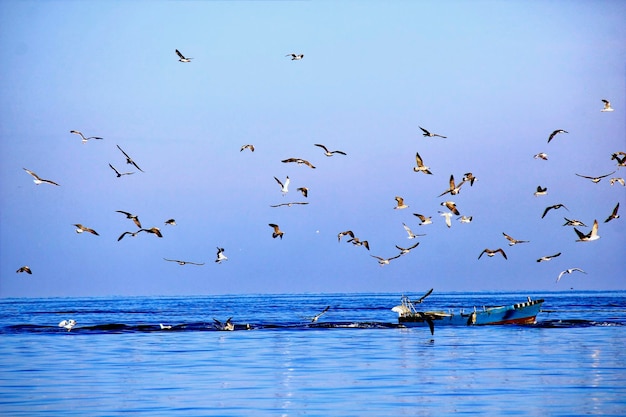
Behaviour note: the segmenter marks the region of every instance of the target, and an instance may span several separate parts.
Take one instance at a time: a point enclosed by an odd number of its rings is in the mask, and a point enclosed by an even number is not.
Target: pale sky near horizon
[[[625,1],[513,1],[387,2],[203,1],[151,2],[1,1],[0,6],[0,42],[5,55],[0,64],[0,297],[340,292],[382,292],[465,291],[626,290],[626,216],[604,223],[618,202],[626,211],[626,187],[609,180],[626,175],[610,155],[626,151],[626,7]],[[137,214],[144,228],[160,227],[164,238],[146,233],[116,241],[122,232],[138,228],[116,209]],[[587,233],[597,218],[600,240],[581,243],[564,218],[581,220]],[[446,227],[440,203],[451,199],[473,221],[465,225],[452,216],[452,227]],[[465,183],[458,195],[438,197],[447,188],[450,174],[459,182],[467,171],[479,178],[472,186]],[[115,145],[125,150],[144,171],[117,178],[108,163],[123,171],[135,171]],[[370,243],[370,250],[336,239],[346,229]],[[419,241],[419,247],[381,267],[372,255],[388,258]],[[61,185],[35,185],[23,167]],[[413,172],[417,151],[434,175]],[[280,162],[292,156],[309,160],[317,169]],[[499,255],[477,258],[485,248],[505,250],[508,260]],[[75,233],[75,222],[97,230],[99,236]],[[70,129],[105,138],[83,143]],[[290,176],[289,192],[283,196],[273,176],[282,180]],[[348,154],[326,157],[316,142]],[[581,267],[587,274],[575,272],[555,282],[561,270]],[[433,224],[422,226],[413,212],[432,216]],[[216,247],[224,247],[228,261],[216,264]],[[279,224],[284,239],[273,239],[270,223]],[[502,232],[529,243],[509,246]],[[409,208],[396,211],[394,196],[402,196]],[[447,137],[423,137],[418,125]],[[409,240],[402,223],[424,236]],[[595,183],[575,175],[610,175]],[[189,63],[179,63],[175,49],[194,59]],[[296,201],[310,204],[274,208],[269,205]],[[614,112],[601,112],[603,99],[610,99]],[[549,188],[546,196],[533,196],[538,184]],[[548,135],[557,128],[567,130],[547,144]],[[205,263],[180,266],[163,258]],[[14,272],[23,265],[31,266],[33,275]],[[546,206],[565,204],[541,218]],[[536,262],[539,257],[562,253],[548,262]],[[304,59],[293,61],[285,54],[304,53]],[[548,153],[548,160],[532,158],[538,152]],[[295,189],[309,187],[307,199]],[[256,152],[239,149],[250,142]],[[177,226],[163,224],[175,217]]]

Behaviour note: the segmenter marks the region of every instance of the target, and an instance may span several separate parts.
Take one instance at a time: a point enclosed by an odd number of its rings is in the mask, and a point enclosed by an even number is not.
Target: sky
[[[608,180],[626,175],[611,155],[626,149],[626,3],[621,1],[459,1],[437,2],[223,1],[91,2],[0,1],[0,44],[5,56],[0,62],[0,297],[33,297],[287,293],[473,291],[626,290],[626,216],[604,223],[618,202],[626,210],[626,187]],[[584,222],[578,229],[587,234],[597,218],[601,239],[582,243],[563,217]],[[139,229],[117,209],[137,215],[144,228],[159,227],[163,237],[143,232],[117,241],[121,233]],[[451,200],[472,222],[463,224],[453,215],[449,229],[440,213],[449,211],[440,203]],[[463,184],[459,194],[437,197],[447,189],[451,174],[458,183],[470,171],[478,180]],[[369,244],[370,250],[336,237],[347,229]],[[417,248],[381,267],[374,256],[389,258],[419,241]],[[61,185],[35,184],[23,167]],[[418,152],[433,175],[412,171]],[[478,256],[485,249],[503,249],[509,258]],[[98,231],[99,236],[74,232],[77,222]],[[288,158],[305,158],[317,168],[280,161]],[[328,157],[314,143],[347,153]],[[275,177],[283,181],[290,176],[289,192],[283,196]],[[145,171],[127,165],[118,145]],[[569,274],[556,283],[560,271],[576,267],[586,271]],[[104,139],[84,142],[71,129]],[[510,246],[502,233],[530,242]],[[278,224],[285,236],[273,239],[270,223]],[[217,247],[224,248],[228,260],[216,264]],[[432,224],[423,226],[413,212],[432,217]],[[395,196],[403,197],[408,209],[395,209]],[[603,98],[610,100],[614,112],[601,112]],[[609,175],[596,184],[580,176]],[[447,138],[422,136],[420,126]],[[541,217],[545,208],[557,204],[566,206]],[[533,196],[538,185],[549,188],[546,196]],[[409,240],[403,224],[422,236]],[[163,258],[201,263],[205,265],[180,265]],[[131,174],[118,178],[108,164]],[[536,262],[539,257],[562,253],[548,262]],[[175,49],[193,60],[179,63]],[[303,205],[269,207],[286,202],[308,202]],[[551,131],[567,130],[547,143]],[[33,275],[15,271],[28,264]],[[305,54],[302,60],[290,60],[290,53]],[[533,158],[539,151],[549,154],[547,160]],[[256,151],[240,150],[243,144],[253,144]],[[308,198],[296,191],[308,186]],[[174,217],[176,226],[163,224]]]

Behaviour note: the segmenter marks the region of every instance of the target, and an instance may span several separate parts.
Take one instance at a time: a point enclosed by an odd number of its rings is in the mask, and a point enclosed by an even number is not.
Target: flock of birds
[[[456,196],[464,189],[474,186],[477,179],[472,172],[465,172],[458,182],[451,173],[447,186],[438,197]],[[452,227],[452,219],[456,218],[460,223],[471,223],[474,217],[462,214],[454,201],[447,199],[439,204],[444,208],[438,212],[448,228]],[[116,240],[120,241],[128,236],[135,237],[141,233],[152,234],[159,238],[163,237],[161,229],[155,226],[148,228],[143,227],[137,215],[121,210],[116,211],[132,221],[137,228],[133,231],[123,231]],[[589,227],[579,220],[565,218],[566,222],[563,226],[573,226],[579,242],[590,242],[600,238],[598,233],[599,225],[597,218],[587,233],[581,231],[577,227]],[[408,254],[421,243],[417,242],[407,248],[396,244],[397,254],[387,257],[370,254],[381,266],[389,265],[393,261]],[[143,171],[131,156],[118,145],[116,145],[128,165],[137,171],[128,171],[120,170],[110,163],[108,164],[118,178]],[[352,229],[337,233],[339,243],[344,236],[348,236],[347,243],[370,250],[370,242],[356,236]],[[426,175],[434,175],[420,154],[416,151],[413,172]],[[480,260],[484,254],[490,258],[500,254],[505,260],[509,258],[502,247],[483,249],[478,256]],[[57,182],[43,178],[30,169],[22,168],[32,177],[35,184],[46,184],[60,186]],[[343,150],[331,150],[323,144],[315,143],[314,146],[320,148],[326,157],[332,157],[337,155],[348,156]],[[274,177],[283,197],[289,193],[290,179],[288,175],[284,180]],[[626,152],[620,151],[611,154],[611,160],[616,161],[618,168],[626,166]],[[291,163],[317,169],[312,163],[303,158],[290,158],[280,161],[287,164]],[[285,234],[277,223],[269,223],[272,238],[282,240]],[[89,233],[99,237],[98,231],[77,222],[74,226],[77,233]],[[91,140],[104,140],[98,136],[86,136],[79,130],[70,130],[70,133],[79,136],[84,145]],[[433,132],[418,125],[423,137],[446,139],[447,136]],[[420,221],[419,226],[426,226],[433,223],[432,217],[421,213],[413,213]],[[402,196],[396,196],[394,210],[403,210],[410,207]],[[576,175],[596,183],[616,173],[615,171],[600,176]],[[166,262],[174,262],[180,265],[188,265],[203,266],[205,262],[193,262],[175,259],[163,258]],[[228,259],[223,248],[217,247],[215,263],[222,263]],[[518,240],[503,232],[504,237],[510,246],[530,242],[527,240]],[[307,201],[291,201],[270,206],[274,208],[284,206],[309,205]],[[553,211],[568,208],[560,203],[546,207],[541,218]],[[563,129],[556,129],[548,136],[547,143],[550,144],[557,136],[570,133]],[[409,239],[415,239],[426,235],[414,233],[406,223],[402,223]],[[604,222],[606,223],[619,218],[619,202]],[[558,275],[557,282],[566,274],[577,272],[585,273],[581,268],[569,268]],[[190,63],[193,58],[183,55],[177,48],[175,52],[181,63]],[[547,188],[538,185],[534,196],[542,196],[547,194]],[[254,152],[256,147],[252,144],[243,144],[239,152],[247,151]],[[611,185],[617,184],[626,185],[622,177],[614,177],[609,180]],[[612,112],[611,103],[604,98],[602,112]],[[300,187],[296,190],[304,199],[308,197],[308,187]],[[548,161],[548,154],[543,151],[534,155],[535,159]],[[303,60],[304,55],[293,53],[285,55],[295,61]],[[32,274],[30,267],[26,265],[19,268],[16,272]],[[540,257],[536,262],[546,262],[561,254]],[[165,225],[176,225],[175,219],[167,219]],[[69,322],[60,327],[70,326]]]

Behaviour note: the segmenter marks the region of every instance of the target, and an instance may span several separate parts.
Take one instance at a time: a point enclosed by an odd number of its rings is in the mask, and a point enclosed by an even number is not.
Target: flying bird
[[[548,160],[548,155],[546,153],[542,152],[539,153],[534,155],[534,159],[537,159]]]
[[[424,165],[423,161],[419,153],[416,153],[416,166],[412,168],[414,172],[422,172],[426,174],[432,175],[432,173],[429,168],[431,167],[429,167]]]
[[[611,157],[611,160],[616,160],[618,168],[626,166],[626,152],[620,152],[622,151],[614,153],[613,153]],[[622,155],[621,157],[619,156]]]
[[[153,227],[149,229],[145,229],[143,228],[138,230],[137,233],[138,233],[142,231],[153,234],[155,234],[160,238],[162,238],[163,237],[161,231],[160,233],[160,229],[157,227]]]
[[[114,170],[116,174],[117,178],[118,178],[124,175],[131,175],[135,173],[133,172],[126,172],[122,173],[120,172],[113,166],[109,163],[110,168]]]
[[[432,224],[432,216],[427,217],[421,214],[417,213],[413,213],[414,216],[418,217],[421,221],[422,222],[418,225],[420,226],[425,225]]]
[[[224,331],[233,331],[234,329],[234,325],[231,321],[232,318],[228,318],[226,322],[224,323],[223,323],[218,320],[214,318],[214,326],[217,330]]]
[[[457,218],[461,223],[469,223],[473,220],[473,216],[466,216],[464,215]]]
[[[444,206],[450,210],[453,213],[458,216],[460,213],[456,206],[455,202],[451,201],[446,201],[439,204],[443,206]]]
[[[445,212],[439,211],[440,215],[444,217],[445,218],[445,222],[448,228],[452,227],[451,226],[451,218],[453,214],[454,213],[449,212]]]
[[[587,274],[585,271],[579,268],[569,268],[571,269],[567,269],[559,273],[559,274],[556,281],[558,283],[564,274],[570,274],[576,271],[578,271]]]
[[[369,251],[370,249],[369,244],[370,243],[366,240],[361,241],[358,237],[355,237],[350,239],[346,242],[351,243],[356,246],[363,246]]]
[[[483,254],[487,254],[487,256],[492,257],[496,255],[494,254],[500,253],[506,259],[508,259],[506,253],[502,250],[504,249],[499,248],[495,250],[490,250],[492,249],[485,248],[481,253],[478,258],[479,259],[481,258]]]
[[[59,184],[50,180],[43,179],[41,178],[35,173],[25,168],[22,168],[35,179],[32,181],[37,185],[44,183],[47,183],[52,185],[59,186]]]
[[[579,220],[573,219],[571,220],[564,217],[566,223],[563,224],[563,226],[580,226],[587,227],[584,223]]]
[[[32,270],[31,269],[29,266],[22,266],[15,272],[18,273],[22,273],[26,272],[28,274],[32,274]]]
[[[544,211],[541,218],[544,218],[545,216],[550,210],[555,209],[564,208],[569,211],[565,205],[561,204],[555,204],[557,205],[548,206]]]
[[[620,203],[618,202],[614,208],[612,212],[609,216],[604,222],[606,223],[614,219],[618,219],[620,216],[618,213]]]
[[[547,193],[547,187],[542,188],[541,186],[537,186],[536,192],[534,194],[535,197],[540,196],[546,195]]]
[[[445,136],[443,136],[439,134],[429,132],[429,131],[425,129],[420,126],[417,126],[422,130],[424,138],[425,137],[435,137],[448,138]]]
[[[287,163],[296,163],[300,165],[303,164],[313,169],[317,168],[308,161],[300,158],[289,158],[287,159],[283,160],[280,162]]]
[[[348,155],[344,152],[339,150],[331,151],[328,150],[327,147],[321,144],[314,144],[314,145],[323,149],[324,150],[324,154],[328,157],[333,156],[335,153],[343,155]]]
[[[291,60],[299,60],[303,59],[304,55],[305,54],[299,54],[292,53],[285,55],[287,57],[291,57]]]
[[[165,221],[165,225],[170,225],[175,226],[176,224],[176,223],[175,219],[171,218],[173,219],[169,219]]]
[[[473,186],[474,181],[475,181],[478,179],[470,172],[466,173],[465,173],[462,179],[463,182],[469,182],[471,187],[472,186]]]
[[[72,330],[72,328],[78,323],[73,319],[69,319],[71,320],[62,320],[58,325],[58,327],[60,327],[64,328],[68,330],[68,332]]]
[[[583,242],[592,241],[599,239],[600,237],[598,234],[598,224],[597,220],[594,220],[591,231],[587,234],[582,233],[582,232],[575,228],[574,229],[574,230],[579,238],[575,241],[579,242]]]
[[[288,193],[288,187],[290,183],[290,179],[289,176],[287,176],[284,184],[276,177],[274,177],[274,178],[279,185],[280,185],[283,196],[287,193]]]
[[[383,258],[378,256],[372,255],[369,256],[376,258],[378,261],[379,265],[384,266],[384,265],[388,265],[392,259],[393,260],[398,258],[402,255],[400,254],[397,255],[389,258]]]
[[[249,149],[252,153],[255,150],[254,145],[250,144],[245,144],[240,148],[240,152],[246,149]]]
[[[523,243],[527,243],[530,241],[522,240],[518,240],[510,236],[503,232],[503,236],[509,241],[509,246],[513,246],[516,244]]]
[[[97,137],[93,136],[89,137],[85,137],[82,133],[82,132],[74,130],[70,130],[70,133],[80,135],[80,136],[82,139],[82,143],[85,144],[88,140],[93,139],[100,140],[104,139],[101,137]]]
[[[137,215],[131,214],[131,213],[119,210],[115,211],[117,212],[125,215],[127,219],[131,219],[135,224],[138,228],[141,228],[142,227]]]
[[[188,265],[186,264],[201,266],[205,264],[203,263],[197,263],[186,261],[178,260],[163,258],[166,261],[179,263],[177,264],[182,265]]]
[[[455,185],[454,177],[455,176],[451,175],[449,181],[449,188],[438,196],[439,197],[440,197],[448,193],[452,194],[450,195],[455,195],[459,193],[462,185],[464,184],[464,181],[462,181],[457,185]]]
[[[625,182],[624,178],[619,177],[615,177],[608,180],[610,181],[610,185],[615,185],[613,184],[618,183],[622,185],[622,186],[626,186],[626,182]]]
[[[395,245],[395,246],[399,251],[400,249],[400,255],[404,255],[409,253],[412,249],[416,248],[420,243],[421,242],[416,242],[414,245],[407,248],[399,247],[401,246]]]
[[[396,196],[395,199],[397,203],[394,209],[404,209],[410,207],[404,203],[404,199],[402,197],[398,196]]]
[[[282,203],[274,205],[270,205],[270,207],[274,208],[282,206],[286,206],[290,207],[294,205],[306,205],[310,204],[307,202],[289,202],[287,203]]]
[[[269,226],[273,228],[272,238],[280,237],[281,241],[282,239],[284,234],[285,233],[280,230],[278,225],[276,224],[269,224]]]
[[[319,313],[311,318],[311,322],[317,322],[320,317],[327,312],[330,308],[330,306],[327,306]]]
[[[308,197],[308,193],[309,189],[306,187],[300,187],[296,189],[296,191],[301,192],[304,197],[306,198]]]
[[[548,256],[544,256],[536,260],[536,262],[546,262],[551,260],[552,259],[561,255],[561,252],[559,252],[553,255]]]
[[[601,179],[611,175],[615,173],[616,171],[611,172],[611,173],[595,177],[582,175],[575,173],[575,175],[576,175],[583,178],[590,179],[593,183],[597,183],[601,181]]]
[[[615,110],[611,107],[610,101],[605,99],[600,100],[604,103],[604,107],[601,110],[601,112],[611,112]]]
[[[350,230],[346,230],[348,231],[340,232],[338,235],[338,242],[340,242],[342,237],[347,235],[351,237],[352,238],[354,238],[354,233]]]
[[[117,241],[121,241],[127,234],[129,234],[133,237],[137,237],[136,236],[139,232],[140,231],[134,232],[125,231],[118,237]]]
[[[87,232],[97,236],[99,236],[99,234],[94,230],[90,228],[86,227],[81,224],[74,224],[73,226],[77,227],[76,228],[76,233],[80,233]]]
[[[179,62],[187,63],[192,62],[190,61],[194,58],[188,58],[183,55],[177,48],[175,51],[179,58]]]
[[[570,133],[569,132],[562,129],[558,129],[554,131],[550,134],[550,135],[548,139],[548,143],[558,134],[566,133]]]
[[[126,152],[118,145],[116,145],[121,152],[123,153],[126,158],[126,160],[127,164],[131,164],[136,167],[139,171],[144,172]]]
[[[224,254],[224,248],[217,247],[217,253],[215,262],[218,263],[220,263],[228,259]]]
[[[425,236],[425,234],[414,234],[408,226],[404,223],[402,223],[404,228],[408,235],[408,239],[413,239],[419,236]]]

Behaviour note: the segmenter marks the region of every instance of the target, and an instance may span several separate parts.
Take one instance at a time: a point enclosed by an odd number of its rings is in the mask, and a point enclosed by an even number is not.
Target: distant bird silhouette
[[[116,210],[116,212],[120,213],[125,215],[127,219],[131,219],[135,224],[138,228],[141,228],[142,226],[139,219],[137,215],[131,214],[131,213],[119,210]]]
[[[582,232],[575,228],[574,229],[579,239],[575,240],[578,242],[584,242],[593,241],[599,239],[600,237],[598,234],[598,221],[594,220],[591,231],[587,234],[582,233]]]
[[[272,205],[269,206],[273,208],[284,206],[286,206],[290,207],[294,205],[307,205],[310,203],[306,202],[289,202],[287,203],[283,203]]]
[[[383,258],[378,256],[372,255],[369,256],[376,258],[378,261],[379,265],[384,266],[384,265],[388,265],[392,259],[393,260],[398,258],[402,255],[398,254],[398,255],[388,258]]]
[[[610,185],[615,185],[613,184],[618,183],[622,185],[622,186],[626,186],[626,182],[625,182],[624,178],[619,177],[615,177],[610,179]]]
[[[348,231],[340,232],[338,235],[338,241],[340,242],[342,237],[347,235],[351,237],[352,238],[354,238],[354,233],[350,230],[346,230]]]
[[[225,255],[224,252],[224,248],[217,247],[217,253],[215,262],[218,263],[220,263],[227,260],[228,259]]]
[[[523,243],[527,243],[530,241],[522,240],[517,240],[503,232],[503,236],[509,241],[509,246],[513,246],[516,244]]]
[[[125,231],[118,237],[117,241],[121,241],[124,237],[125,236],[129,234],[130,235],[133,237],[136,237],[139,232],[140,231],[134,232]]]
[[[457,221],[458,220],[462,223],[468,223],[472,222],[473,218],[473,216],[468,216],[462,215],[464,216],[457,217]]]
[[[534,159],[539,159],[548,160],[548,155],[546,153],[542,152],[534,155]]]
[[[337,150],[333,151],[329,151],[327,147],[321,144],[314,144],[314,145],[323,149],[324,150],[324,154],[328,157],[333,156],[335,153],[343,155],[347,155],[345,152]]]
[[[303,59],[304,55],[305,54],[299,54],[292,53],[285,55],[287,57],[291,57],[291,60],[299,60]]]
[[[481,258],[483,254],[487,254],[487,256],[492,257],[496,254],[499,253],[506,259],[508,259],[506,253],[502,250],[504,249],[499,248],[495,250],[490,250],[492,249],[485,248],[480,254],[478,258],[479,259]]]
[[[86,227],[81,224],[74,224],[73,226],[77,227],[76,228],[76,233],[80,233],[87,232],[97,236],[99,236],[99,234],[94,230],[90,228]]]
[[[438,137],[445,138],[447,137],[439,134],[433,133],[425,129],[420,126],[417,126],[422,130],[424,138],[425,137]]]
[[[559,252],[553,255],[545,256],[544,256],[536,260],[536,262],[546,262],[551,260],[552,259],[561,255],[561,252]]]
[[[565,205],[561,204],[555,204],[557,205],[548,206],[544,211],[541,217],[542,218],[546,217],[545,216],[550,210],[555,209],[564,208],[569,211]]]
[[[85,144],[88,140],[93,139],[97,140],[101,140],[104,138],[100,137],[93,136],[89,137],[85,137],[80,131],[72,130],[70,130],[70,133],[80,135],[80,136],[82,139],[82,143]]]
[[[604,107],[601,110],[601,112],[611,112],[615,110],[611,107],[611,102],[605,99],[600,100],[604,103]]]
[[[166,261],[171,262],[175,262],[179,264],[180,265],[185,265],[189,264],[192,265],[201,266],[205,264],[203,263],[198,263],[186,261],[178,260],[163,258]]]
[[[583,178],[590,179],[593,183],[597,183],[601,181],[601,179],[609,176],[615,173],[616,171],[611,172],[611,173],[595,177],[582,175],[575,173],[575,175],[576,175]]]
[[[301,192],[304,197],[306,198],[308,197],[308,193],[309,189],[306,187],[300,187],[295,190]]]
[[[175,53],[178,55],[179,59],[180,62],[187,63],[192,62],[190,61],[194,58],[188,58],[183,55],[177,48],[175,51]]]
[[[40,178],[36,173],[25,168],[22,168],[35,179],[32,181],[37,185],[44,183],[50,184],[52,185],[59,186],[59,184],[53,181],[45,179]]]
[[[122,173],[117,170],[113,165],[109,163],[110,168],[113,169],[116,174],[117,178],[118,178],[124,175],[131,175],[135,173],[133,172],[126,172]]]
[[[396,196],[395,199],[397,203],[394,209],[404,209],[410,207],[404,203],[404,199],[402,197],[398,196]]]
[[[404,228],[408,235],[408,239],[413,239],[420,236],[425,236],[425,234],[414,234],[410,228],[404,223],[402,223]]]
[[[424,165],[423,161],[419,153],[416,153],[416,166],[412,168],[414,172],[422,172],[426,174],[432,175],[432,172],[430,171],[430,167]]]
[[[471,187],[472,185],[473,187],[473,183],[478,179],[470,172],[466,173],[465,173],[462,179],[463,182],[469,182]]]
[[[170,225],[175,226],[176,224],[176,223],[175,219],[171,218],[173,219],[169,219],[165,221],[165,225]]]
[[[432,224],[432,218],[431,216],[427,217],[421,214],[417,213],[413,213],[414,216],[418,217],[421,221],[422,222],[418,225],[420,226],[425,225]]]
[[[446,227],[451,228],[451,218],[453,214],[454,213],[449,212],[445,212],[439,211],[440,215],[441,216],[445,218]]]
[[[24,273],[24,272],[28,274],[32,274],[32,271],[30,267],[28,266],[23,266],[16,270],[16,273]]]
[[[370,249],[369,242],[366,240],[361,241],[358,237],[355,237],[350,239],[346,242],[351,243],[356,246],[363,246],[369,251]]]
[[[456,206],[455,202],[451,201],[446,201],[439,204],[449,209],[452,213],[458,216],[460,213],[457,207]]]
[[[246,149],[248,149],[252,152],[254,152],[255,148],[254,145],[250,144],[245,144],[240,148],[240,152]]]
[[[290,181],[290,180],[289,176],[287,176],[285,181],[284,184],[276,177],[274,177],[274,178],[279,185],[280,185],[283,196],[287,193],[288,193],[288,188]]]
[[[269,226],[273,228],[273,232],[272,236],[273,238],[280,237],[281,241],[285,232],[282,232],[277,224],[269,224]]]
[[[556,281],[558,283],[564,274],[570,274],[576,271],[578,271],[586,274],[587,273],[583,270],[579,268],[569,268],[571,269],[567,269],[559,273],[559,274]]]
[[[300,165],[302,164],[307,166],[313,169],[317,168],[308,161],[300,158],[289,158],[284,160],[283,160],[280,162],[287,163],[296,163]]]
[[[121,152],[123,153],[126,158],[126,160],[127,164],[131,164],[136,167],[139,171],[144,172],[126,152],[118,145],[116,145]]]
[[[142,228],[136,232],[138,233],[143,231],[148,233],[155,234],[160,238],[162,238],[163,237],[161,232],[159,231],[161,230],[157,227],[153,227],[149,229]]]
[[[621,216],[618,213],[620,203],[618,202],[614,208],[612,212],[607,218],[604,222],[606,223],[612,220],[617,219]]]
[[[582,221],[574,219],[571,220],[565,217],[564,218],[566,222],[566,223],[563,224],[563,226],[578,226],[587,227]]]
[[[546,195],[547,193],[547,187],[542,188],[541,186],[537,186],[536,192],[534,194],[535,197],[540,196]]]
[[[311,322],[317,322],[320,317],[327,312],[330,308],[330,306],[326,306],[322,311],[311,318]]]
[[[550,141],[554,139],[554,138],[557,134],[568,133],[570,133],[569,132],[562,129],[558,129],[554,131],[550,134],[550,135],[547,142],[550,143]]]
[[[420,243],[421,242],[416,242],[415,244],[407,248],[405,248],[401,247],[397,245],[394,246],[399,250],[400,250],[400,255],[404,255],[409,253],[412,249],[416,248]]]
[[[450,174],[449,184],[449,188],[438,196],[439,197],[440,197],[448,193],[452,194],[450,195],[455,195],[459,193],[462,185],[464,184],[464,181],[462,181],[457,185],[455,185],[454,176]]]

